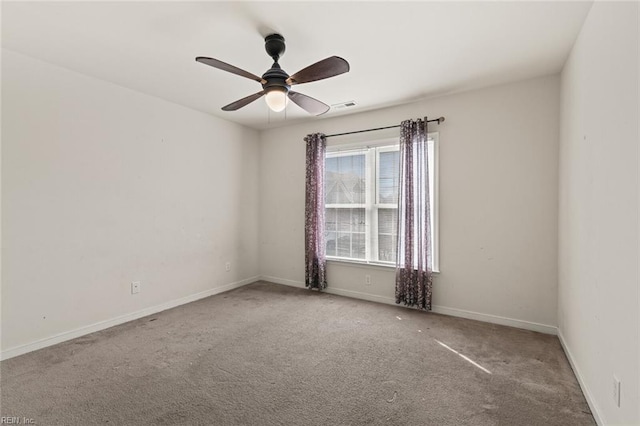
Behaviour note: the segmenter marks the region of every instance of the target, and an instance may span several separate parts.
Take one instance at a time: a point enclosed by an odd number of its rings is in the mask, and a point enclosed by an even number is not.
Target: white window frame
[[[399,137],[369,141],[365,143],[333,146],[327,148],[327,158],[345,156],[361,153],[365,155],[365,179],[367,183],[367,189],[366,200],[364,204],[335,204],[325,205],[325,209],[332,208],[364,208],[366,221],[365,232],[365,259],[359,259],[327,255],[327,259],[331,261],[387,267],[395,267],[394,262],[371,260],[373,255],[378,253],[378,240],[377,236],[378,220],[378,208],[397,208],[396,204],[379,204],[377,187],[379,171],[379,162],[378,157],[381,152],[399,151]],[[439,132],[433,132],[426,135],[433,148],[430,159],[432,159],[429,170],[432,187],[430,194],[431,204],[432,250],[433,272],[439,272],[439,187]]]
[[[378,228],[378,209],[397,209],[397,204],[383,204],[379,202],[378,179],[380,172],[380,153],[391,152],[399,152],[399,146],[397,142],[395,145],[376,147],[371,147],[375,149],[374,163],[375,171],[371,198],[373,200],[371,208],[371,236],[379,236]],[[372,253],[379,253],[378,238],[371,238],[371,245]],[[370,262],[378,264],[388,264],[393,265],[395,262],[376,260],[371,260]]]
[[[372,178],[371,171],[367,165],[369,165],[371,153],[364,147],[356,149],[352,148],[348,150],[332,151],[327,150],[327,154],[334,158],[339,157],[357,155],[365,155],[365,182],[369,182]],[[371,208],[369,194],[366,195],[364,204],[325,204],[325,214],[327,209],[331,208],[334,209],[346,208],[351,209],[358,208],[364,208],[365,212],[365,223],[369,223],[369,219],[368,215]],[[327,259],[338,260],[346,262],[351,262],[366,263],[370,256],[369,232],[365,224],[365,259],[360,259],[337,256],[327,256]],[[336,228],[336,239],[339,231]],[[370,190],[367,187],[367,192]]]

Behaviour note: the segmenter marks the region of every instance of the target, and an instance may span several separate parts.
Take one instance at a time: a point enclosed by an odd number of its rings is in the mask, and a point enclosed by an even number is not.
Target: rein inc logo
[[[36,423],[34,419],[33,418],[14,416],[4,416],[0,417],[0,425],[35,425]]]

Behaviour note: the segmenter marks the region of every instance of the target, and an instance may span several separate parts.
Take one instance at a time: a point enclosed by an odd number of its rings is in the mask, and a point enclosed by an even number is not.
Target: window
[[[397,138],[378,142],[365,147],[328,149],[325,162],[325,222],[326,254],[329,259],[387,265],[395,264],[396,257],[397,223],[397,211],[399,180],[399,150]],[[428,141],[429,145],[429,163],[432,235],[431,236],[434,264],[432,269],[437,270],[437,204],[437,133],[430,133]]]

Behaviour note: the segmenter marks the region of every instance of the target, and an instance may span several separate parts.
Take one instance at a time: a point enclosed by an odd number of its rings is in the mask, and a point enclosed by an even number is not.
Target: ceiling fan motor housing
[[[270,88],[277,87],[281,88],[288,92],[290,88],[286,81],[290,77],[285,71],[281,69],[277,62],[273,64],[272,68],[268,70],[262,75],[262,79],[267,82],[261,85],[265,91],[269,91]]]

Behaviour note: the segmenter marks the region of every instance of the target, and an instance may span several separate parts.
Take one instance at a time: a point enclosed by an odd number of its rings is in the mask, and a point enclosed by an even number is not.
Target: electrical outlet
[[[371,276],[369,275],[365,275],[365,285],[371,285]]]
[[[620,397],[621,383],[614,375],[613,378],[613,394],[614,402],[618,408],[619,406],[620,408]]]
[[[226,262],[225,267],[225,269],[228,273],[231,269],[231,264],[230,262]]]
[[[139,281],[135,281],[131,283],[131,294],[136,294],[140,292],[140,283]]]

